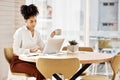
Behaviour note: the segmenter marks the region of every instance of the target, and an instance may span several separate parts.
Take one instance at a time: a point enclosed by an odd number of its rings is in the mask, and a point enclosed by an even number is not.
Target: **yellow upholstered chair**
[[[101,39],[99,40],[98,41],[98,48],[112,48],[111,44],[110,43],[110,39]]]
[[[52,75],[55,73],[59,73],[63,75],[64,77],[64,79],[63,80],[67,79],[70,80],[71,77],[76,73],[79,68],[80,62],[79,64],[79,59],[75,58],[58,58],[60,59],[54,58],[39,58],[37,61],[36,65],[38,70],[41,72],[46,79],[52,79]]]
[[[78,50],[81,51],[93,52],[94,51],[93,48],[89,47],[79,47]],[[67,46],[65,46],[61,49],[64,51],[68,50],[67,49]],[[86,72],[82,73],[82,75],[85,75],[89,72],[84,71]],[[93,65],[92,70],[92,74],[94,71],[94,66],[96,65]],[[84,66],[83,63],[82,66]]]
[[[117,55],[120,55],[120,52],[118,52]]]
[[[113,75],[112,79],[108,79],[108,78],[104,76],[94,75],[89,75],[82,77],[82,79],[80,80],[119,80],[115,78],[117,77],[116,76],[120,68],[120,55],[115,55],[117,56],[114,56],[111,62],[111,66],[113,71]]]
[[[93,49],[90,47],[79,47],[78,51],[79,50],[80,51],[84,51],[93,52]],[[66,46],[62,48],[63,51],[67,50],[67,46]]]
[[[84,51],[93,52],[93,49],[90,47],[79,47],[79,51]]]
[[[100,54],[101,53],[107,53],[114,54],[111,43],[111,39],[99,39],[98,42],[98,46]],[[108,63],[110,62],[105,62],[105,73],[108,77],[109,76]]]
[[[27,77],[31,77],[24,73],[14,73],[10,71],[10,66],[9,69],[8,76],[7,80],[16,80],[16,78],[20,78],[22,80],[27,80],[29,78]],[[4,48],[4,52],[5,58],[9,65],[10,65],[11,61],[11,59],[12,59],[14,55],[13,54],[13,48]]]

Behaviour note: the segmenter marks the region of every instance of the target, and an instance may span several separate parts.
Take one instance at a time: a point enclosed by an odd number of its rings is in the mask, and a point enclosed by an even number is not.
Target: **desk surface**
[[[88,52],[79,52],[75,53],[62,53],[51,55],[44,54],[46,55],[42,54],[36,55],[23,55],[19,56],[19,59],[22,60],[30,62],[36,62],[38,58],[42,57],[43,58],[56,58],[63,59],[64,58],[75,57],[79,58],[80,62],[80,63],[84,64],[93,63],[98,63],[110,61],[112,59],[113,55],[104,53],[100,53]],[[33,52],[32,54],[34,54]]]

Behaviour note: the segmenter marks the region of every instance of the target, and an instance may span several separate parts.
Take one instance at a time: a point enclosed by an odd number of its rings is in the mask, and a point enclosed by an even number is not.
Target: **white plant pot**
[[[78,51],[78,45],[68,45],[67,47],[67,51],[70,52],[74,52]]]

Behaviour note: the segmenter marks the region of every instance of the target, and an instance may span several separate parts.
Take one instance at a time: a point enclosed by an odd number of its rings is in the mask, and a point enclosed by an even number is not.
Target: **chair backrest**
[[[9,64],[11,63],[11,59],[13,58],[13,48],[4,48],[4,53],[5,57]]]
[[[101,39],[99,40],[98,41],[98,48],[112,48],[111,44],[110,43],[110,39]]]
[[[79,50],[80,51],[84,51],[93,52],[93,49],[90,47],[79,47],[78,51]],[[68,49],[67,48],[66,46],[62,48],[63,51]]]
[[[64,77],[64,79],[70,79],[76,72],[79,68],[80,65],[79,60],[80,59],[74,58],[66,58],[60,59],[46,58],[39,58],[37,61],[36,65],[38,70],[41,72],[46,79],[50,78],[51,79],[53,74],[55,73],[59,73],[63,75]]]
[[[115,80],[115,78],[120,68],[120,55],[117,55],[113,57],[111,64],[112,70],[113,68],[113,74],[114,72],[112,79],[113,80]]]
[[[67,49],[67,46],[65,46],[61,49],[64,51],[68,50]]]
[[[117,55],[120,55],[120,52],[118,52]]]
[[[93,48],[89,47],[79,47],[79,51],[84,51],[93,52]]]

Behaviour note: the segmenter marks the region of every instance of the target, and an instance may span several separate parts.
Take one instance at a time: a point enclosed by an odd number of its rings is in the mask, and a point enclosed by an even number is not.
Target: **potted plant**
[[[67,50],[71,52],[79,51],[78,50],[78,45],[76,44],[78,44],[76,40],[71,40],[70,42],[69,40],[69,45],[67,46]]]
[[[77,45],[78,44],[75,40],[71,40],[70,42],[69,40],[69,44],[72,45]]]

